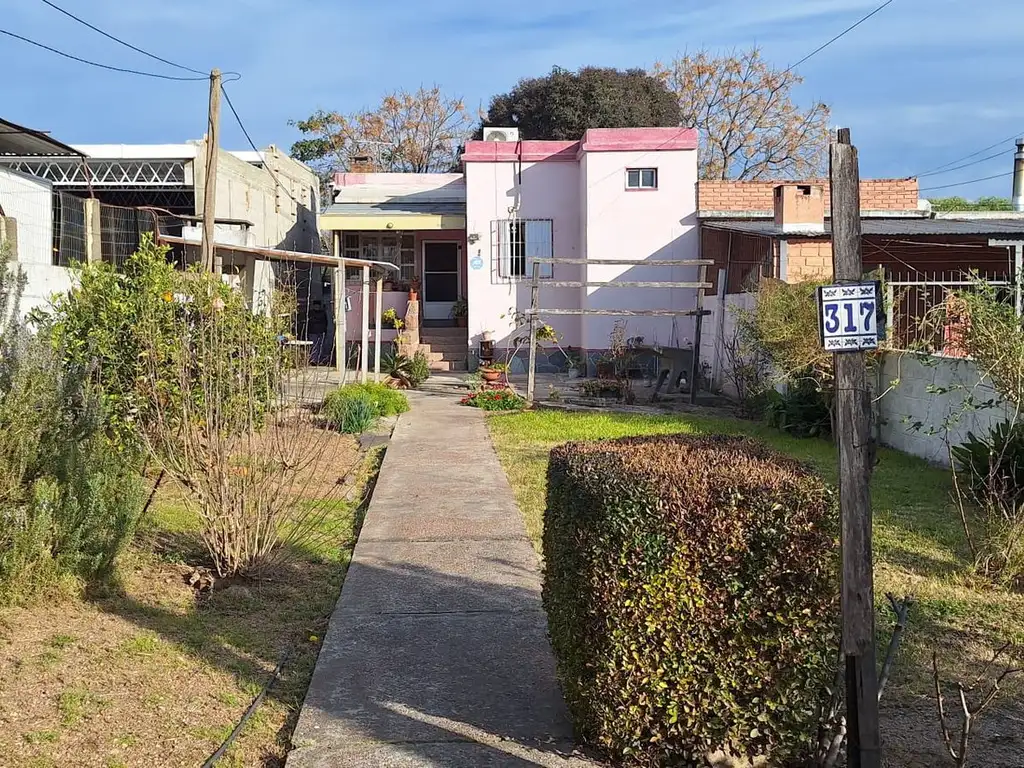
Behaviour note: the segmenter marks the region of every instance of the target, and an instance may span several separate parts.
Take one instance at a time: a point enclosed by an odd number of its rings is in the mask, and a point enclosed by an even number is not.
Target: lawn
[[[889,739],[907,743],[907,760],[917,759],[914,745],[922,739],[938,745],[937,726],[928,698],[931,688],[931,653],[936,649],[945,678],[967,680],[992,650],[1008,641],[1024,644],[1024,596],[994,587],[972,575],[959,520],[950,499],[951,482],[948,472],[902,453],[882,448],[872,482],[874,519],[875,581],[880,646],[887,643],[892,622],[884,593],[913,594],[916,600],[902,650],[886,694],[885,711],[900,719],[900,734]],[[692,414],[655,416],[608,413],[577,413],[543,410],[491,417],[489,424],[494,442],[525,519],[528,532],[539,552],[545,505],[547,456],[551,448],[565,441],[676,433],[725,433],[751,435],[814,467],[827,481],[836,482],[836,454],[831,442],[790,437],[754,422]],[[989,716],[989,726],[1007,717],[1024,718],[1024,708],[1013,702],[1013,710]],[[1011,740],[1016,742],[1014,764],[1024,764],[1024,743],[1019,735]],[[1007,706],[1021,695],[1022,687],[1019,680],[1003,699]],[[982,754],[985,734],[979,732],[976,756]],[[989,750],[997,761],[1001,752],[992,746]],[[1021,733],[1019,721],[1011,730]],[[906,712],[920,712],[908,720]]]
[[[360,455],[355,438],[336,434],[334,474],[324,474],[320,492],[330,510],[315,541],[294,550],[284,566],[259,582],[217,584],[211,594],[198,594],[186,581],[194,566],[208,560],[198,535],[198,521],[172,486],[162,490],[120,565],[118,583],[97,594],[67,597],[0,613],[0,765],[41,768],[68,765],[103,768],[127,766],[199,766],[222,744],[282,657],[288,656],[282,676],[219,766],[283,766],[298,707],[302,703],[329,616],[338,597],[362,518],[360,501],[347,501],[330,489],[351,467],[358,467],[352,488],[364,487],[375,471],[377,455]]]

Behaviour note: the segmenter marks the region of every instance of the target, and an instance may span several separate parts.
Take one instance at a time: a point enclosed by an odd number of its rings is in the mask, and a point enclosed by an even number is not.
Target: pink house
[[[526,332],[516,324],[516,314],[529,307],[535,259],[625,260],[636,265],[538,263],[541,309],[691,309],[695,298],[691,288],[606,287],[604,281],[651,282],[696,281],[696,267],[644,267],[646,259],[683,260],[698,259],[696,131],[679,128],[589,129],[581,141],[470,141],[464,149],[462,174],[337,174],[334,184],[335,200],[321,218],[322,228],[331,231],[336,255],[394,262],[401,269],[383,303],[403,314],[410,285],[417,287],[423,326],[420,339],[438,368],[459,369],[472,364],[485,334],[493,338],[499,355]],[[591,355],[607,350],[614,316],[542,314],[542,318],[557,330],[560,348],[572,347]],[[627,335],[644,337],[646,344],[681,347],[693,342],[693,318],[635,317],[627,319]],[[540,369],[565,368],[565,355],[551,343],[541,353]],[[347,337],[356,341],[361,331],[350,322]],[[558,282],[590,283],[585,287],[559,287]],[[358,299],[354,284],[345,292]]]

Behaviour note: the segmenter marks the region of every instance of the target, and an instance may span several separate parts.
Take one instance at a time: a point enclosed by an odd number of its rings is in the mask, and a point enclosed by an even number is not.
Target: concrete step
[[[428,363],[430,372],[443,372],[468,371],[468,366],[466,361],[453,361],[443,360],[441,361],[431,361]]]
[[[456,352],[466,354],[468,350],[468,342],[464,340],[436,339],[421,339],[421,346],[429,346],[431,351],[444,352]]]
[[[420,332],[421,338],[426,337],[460,337],[468,338],[468,329],[455,327],[421,327]]]

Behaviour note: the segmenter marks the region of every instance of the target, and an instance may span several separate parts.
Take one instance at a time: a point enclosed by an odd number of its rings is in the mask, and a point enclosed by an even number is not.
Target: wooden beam
[[[544,280],[539,284],[543,287],[565,288],[601,287],[622,288],[667,288],[709,289],[713,286],[709,282],[699,281],[685,281],[681,282],[669,281],[638,282],[634,281],[562,281]]]
[[[846,670],[846,692],[848,729],[847,764],[850,768],[877,768],[881,765],[875,637],[872,547],[872,515],[869,483],[872,471],[871,394],[868,382],[865,354],[861,351],[834,354],[841,521],[842,584],[841,593],[842,627],[842,648]],[[849,129],[839,129],[837,139],[830,147],[830,175],[834,274],[837,283],[860,281],[863,277],[861,233],[858,155],[851,143]]]
[[[696,300],[696,313],[694,322],[695,328],[693,348],[693,353],[691,357],[691,368],[689,401],[691,405],[696,403],[699,385],[700,361],[702,334],[704,287],[698,289]],[[700,266],[700,284],[710,286],[705,282],[707,266]]]
[[[713,260],[691,259],[673,260],[659,259],[643,260],[621,259],[592,259],[570,258],[530,258],[531,263],[544,264],[566,264],[589,265],[609,265],[645,267],[663,266],[661,267],[708,266],[715,264]]]
[[[578,316],[642,317],[679,317],[696,316],[699,312],[704,315],[712,314],[709,310],[617,310],[595,309],[539,309],[535,310],[531,309],[526,314]]]

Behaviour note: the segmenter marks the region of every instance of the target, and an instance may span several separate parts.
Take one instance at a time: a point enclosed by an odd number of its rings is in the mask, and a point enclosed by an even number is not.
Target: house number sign
[[[881,283],[876,281],[825,286],[817,288],[819,337],[824,350],[835,352],[853,352],[878,348],[880,340],[885,338],[885,316],[883,303],[881,299]]]

